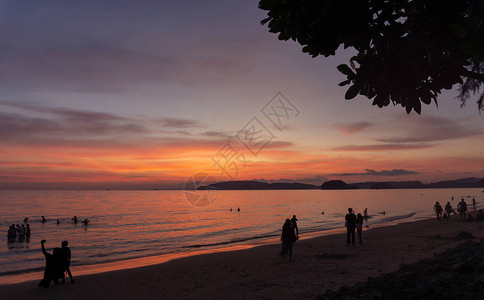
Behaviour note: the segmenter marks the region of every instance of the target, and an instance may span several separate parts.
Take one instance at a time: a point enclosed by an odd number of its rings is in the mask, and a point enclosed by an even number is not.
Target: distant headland
[[[296,182],[288,183],[271,183],[256,181],[230,181],[220,182],[204,186],[198,187],[198,190],[216,189],[223,190],[294,190],[311,189],[334,190],[361,189],[416,189],[439,188],[484,188],[484,178],[479,178],[472,177],[468,178],[465,178],[425,184],[419,181],[396,181],[374,182],[364,182],[348,184],[341,180],[330,180],[325,182],[320,186]]]

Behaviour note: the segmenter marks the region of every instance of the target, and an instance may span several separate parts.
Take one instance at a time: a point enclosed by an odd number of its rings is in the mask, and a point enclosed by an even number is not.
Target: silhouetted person
[[[27,224],[26,227],[26,238],[29,239],[31,235],[31,233],[30,224]]]
[[[14,224],[13,224],[9,226],[7,237],[8,237],[8,242],[14,242],[16,240],[17,232],[17,231]]]
[[[466,219],[465,218],[465,214],[467,210],[467,205],[463,198],[462,198],[458,205],[458,210],[460,214],[462,220]]]
[[[472,202],[474,211],[476,211],[476,202],[474,197],[472,200]]]
[[[73,224],[77,224],[78,221],[77,216],[75,216],[72,218],[70,219],[75,223]]]
[[[368,217],[367,210],[367,208],[365,208],[364,211],[364,217]]]
[[[28,221],[28,217],[24,218],[24,223],[27,223]]]
[[[58,250],[57,252],[54,248],[54,254],[51,254],[46,251],[44,244],[47,241],[42,239],[41,244],[42,252],[44,255],[46,259],[46,267],[45,267],[43,279],[39,282],[39,286],[41,287],[48,288],[52,280],[54,283],[55,284],[59,284],[58,279],[60,274],[59,270],[58,257],[56,257],[58,254]],[[55,248],[58,249],[60,248]]]
[[[41,222],[44,223],[46,222],[46,218],[44,216],[40,217],[42,218]]]
[[[434,210],[436,214],[437,219],[440,220],[442,219],[442,214],[443,210],[439,202],[436,202],[434,206]]]
[[[58,226],[61,222],[59,219],[57,219],[56,223]]]
[[[352,208],[348,208],[348,214],[346,214],[345,218],[347,230],[347,245],[351,244],[350,243],[350,235],[351,237],[351,241],[354,246],[355,242],[355,237],[356,221],[356,217],[354,213],[353,212]]]
[[[291,262],[292,258],[292,252],[293,244],[296,239],[295,232],[294,234],[294,229],[291,225],[291,223],[290,219],[286,219],[286,220],[282,228],[282,232],[281,237],[283,248],[283,253],[282,255],[284,260],[286,254],[289,254],[289,259]]]
[[[479,211],[480,212],[476,214],[476,220],[484,220],[484,212],[482,209]]]
[[[61,267],[63,272],[67,272],[69,276],[71,283],[74,283],[74,280],[70,270],[71,256],[71,251],[69,247],[68,246],[68,241],[63,241],[61,244],[62,247],[59,252],[59,258]],[[63,278],[62,283],[66,282]]]
[[[85,225],[88,225],[89,223],[90,222],[86,219],[84,219],[81,223]]]
[[[298,228],[297,224],[298,218],[297,220],[296,215],[293,215],[292,219],[291,220],[291,225],[295,231],[296,233],[296,239],[298,239],[299,238],[298,233]]]
[[[445,207],[445,211],[447,215],[447,217],[450,217],[450,215],[453,211],[454,213],[454,210],[451,205],[450,202],[448,202]]]
[[[22,227],[18,224],[17,223],[16,231],[17,229],[19,241],[24,239],[25,237],[25,232],[23,227]]]
[[[238,206],[237,211],[240,212],[240,207],[239,208]]]
[[[362,233],[363,219],[363,215],[362,217],[361,213],[358,213],[356,220],[356,228],[358,236],[359,242],[361,245],[362,243]]]

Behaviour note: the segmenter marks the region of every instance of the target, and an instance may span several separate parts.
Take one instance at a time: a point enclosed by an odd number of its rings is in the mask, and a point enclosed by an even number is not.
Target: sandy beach
[[[252,299],[312,299],[330,289],[335,290],[345,285],[350,286],[381,274],[396,271],[403,264],[410,264],[457,246],[462,240],[454,239],[462,230],[471,233],[477,242],[484,237],[484,222],[462,222],[455,216],[450,220],[431,219],[385,227],[371,228],[363,232],[363,245],[346,246],[346,234],[338,234],[297,241],[294,247],[294,261],[281,260],[279,244],[262,246],[244,250],[199,255],[170,261],[165,263],[144,267],[76,277],[76,283],[53,286],[47,289],[38,288],[36,281],[0,286],[0,299]]]

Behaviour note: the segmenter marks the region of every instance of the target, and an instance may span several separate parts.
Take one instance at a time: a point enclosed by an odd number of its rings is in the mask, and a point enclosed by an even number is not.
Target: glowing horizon
[[[196,172],[205,172],[220,176],[222,180],[289,180],[317,184],[326,179],[341,179],[347,182],[419,180],[425,182],[471,177],[484,178],[482,117],[472,103],[461,109],[454,90],[440,96],[438,109],[432,105],[423,107],[421,115],[407,114],[399,107],[376,108],[366,98],[344,101],[345,89],[337,86],[344,76],[335,69],[337,65],[347,61],[351,53],[347,50],[332,58],[312,58],[302,53],[296,43],[279,41],[258,23],[265,15],[257,7],[257,1],[227,1],[199,7],[198,2],[158,3],[145,6],[114,5],[91,2],[54,4],[23,1],[3,4],[1,21],[4,58],[0,63],[0,144],[0,189],[69,188],[172,188],[180,185]],[[212,158],[255,117],[264,124],[273,137],[255,156],[244,150],[248,162],[232,179],[220,173]],[[280,129],[270,122],[262,112],[263,107],[280,91],[297,109],[300,115],[291,117]]]

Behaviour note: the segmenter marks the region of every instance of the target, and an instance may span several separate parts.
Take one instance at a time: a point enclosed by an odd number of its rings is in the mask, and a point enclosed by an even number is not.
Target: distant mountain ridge
[[[373,182],[363,182],[347,184],[341,180],[332,180],[324,182],[321,186],[295,182],[289,183],[271,183],[256,181],[232,181],[220,182],[204,186],[198,187],[198,190],[216,189],[223,190],[288,190],[311,189],[337,190],[346,189],[401,189],[446,188],[484,188],[484,178],[469,177],[454,180],[440,181],[438,182],[425,184],[419,181],[395,181]]]
[[[221,182],[204,186],[198,187],[197,190],[217,189],[222,190],[273,190],[304,189],[320,189],[320,187],[315,185],[300,183],[270,183],[255,181],[228,181],[226,182]]]

